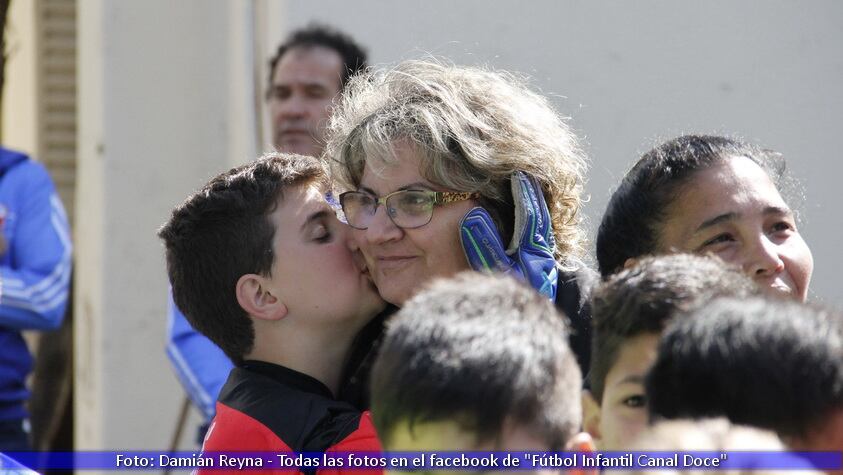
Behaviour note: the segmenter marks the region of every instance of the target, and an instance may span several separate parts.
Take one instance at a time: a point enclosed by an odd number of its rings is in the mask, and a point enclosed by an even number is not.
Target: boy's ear
[[[623,269],[629,269],[633,267],[638,263],[638,259],[634,257],[629,257],[631,258],[626,259],[623,266]]]
[[[286,305],[276,296],[271,293],[264,277],[256,274],[244,274],[238,279],[235,290],[238,303],[252,317],[264,320],[279,320],[285,317],[288,312]]]
[[[592,437],[586,432],[580,432],[571,438],[566,445],[565,450],[569,452],[594,453],[596,450]],[[599,475],[599,468],[571,468],[566,471],[570,475]]]
[[[600,433],[601,413],[601,409],[600,405],[594,398],[593,394],[589,390],[585,389],[582,392],[583,429],[590,435],[594,441],[599,441],[602,436]]]

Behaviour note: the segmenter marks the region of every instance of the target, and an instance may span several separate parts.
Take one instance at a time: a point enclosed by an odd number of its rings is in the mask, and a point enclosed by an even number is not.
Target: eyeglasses
[[[363,192],[351,191],[343,193],[339,196],[340,202],[347,224],[356,229],[363,230],[367,229],[373,220],[379,205],[384,205],[388,216],[395,225],[404,229],[418,228],[427,224],[431,221],[434,207],[461,201],[478,198],[480,193],[472,192],[440,192],[425,190],[400,190],[379,198]]]

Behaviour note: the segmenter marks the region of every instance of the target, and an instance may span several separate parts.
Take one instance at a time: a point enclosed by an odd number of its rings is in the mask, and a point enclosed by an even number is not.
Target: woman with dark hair
[[[786,180],[784,161],[779,154],[725,137],[688,135],[668,141],[645,154],[626,175],[611,198],[599,228],[596,246],[600,274],[605,277],[624,267],[629,260],[645,255],[675,252],[710,253],[740,267],[760,285],[775,294],[784,294],[801,301],[806,300],[813,264],[811,252],[797,229],[794,214],[779,192]]]

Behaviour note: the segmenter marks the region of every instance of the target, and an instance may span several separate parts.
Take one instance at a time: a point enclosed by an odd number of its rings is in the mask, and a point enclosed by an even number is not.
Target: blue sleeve
[[[232,363],[222,350],[206,337],[193,329],[184,316],[174,303],[171,294],[169,300],[169,318],[167,354],[181,383],[194,403],[202,412],[208,422],[215,416],[215,403],[221,389],[233,367]]]
[[[12,228],[3,230],[8,243],[7,253],[0,266],[0,326],[18,329],[52,330],[60,326],[68,300],[71,275],[71,258],[72,248],[66,214],[47,171],[40,165],[34,163],[18,170],[14,170],[4,177],[8,186],[14,186],[14,201],[7,204],[7,220],[5,224]]]

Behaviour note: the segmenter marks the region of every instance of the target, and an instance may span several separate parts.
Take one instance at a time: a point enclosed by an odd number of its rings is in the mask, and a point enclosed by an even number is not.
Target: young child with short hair
[[[659,346],[656,359],[646,381],[650,415],[653,420],[683,418],[726,417],[733,423],[761,427],[775,432],[794,450],[839,451],[843,446],[843,315],[836,311],[794,302],[758,298],[742,300],[723,298],[696,309],[687,319],[675,322],[667,329]]]
[[[745,296],[759,292],[757,286],[738,269],[729,267],[717,258],[684,254],[675,254],[643,258],[598,285],[592,296],[593,335],[590,381],[590,389],[583,393],[584,427],[592,436],[601,450],[626,450],[647,423],[647,400],[644,390],[644,377],[654,358],[661,332],[675,315],[720,295]]]
[[[587,434],[579,433],[581,424],[580,399],[581,377],[576,359],[569,346],[566,320],[547,298],[507,276],[465,272],[451,279],[437,281],[413,297],[390,321],[372,376],[372,414],[385,448],[390,451],[479,450],[533,450],[538,451],[587,450],[591,444]]]

